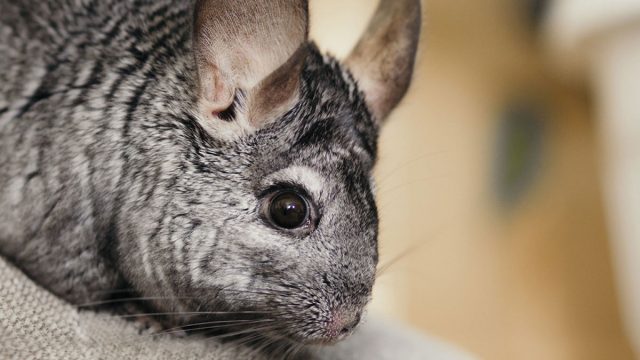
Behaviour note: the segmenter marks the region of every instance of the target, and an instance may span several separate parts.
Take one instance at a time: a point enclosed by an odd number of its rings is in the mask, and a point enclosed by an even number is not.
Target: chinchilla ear
[[[198,116],[204,127],[212,133],[224,137],[234,137],[254,130],[274,119],[296,100],[308,36],[308,2],[304,0],[198,0],[195,9],[194,38],[194,52],[198,74]]]
[[[346,65],[351,71],[365,95],[366,101],[371,111],[378,122],[382,122],[403,98],[410,84],[414,68],[421,27],[421,5],[420,0],[381,0],[377,9],[365,32],[346,61]]]

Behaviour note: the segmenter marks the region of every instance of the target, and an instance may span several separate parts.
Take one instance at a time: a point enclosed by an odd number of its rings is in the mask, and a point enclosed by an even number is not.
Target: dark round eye
[[[269,219],[277,226],[286,229],[294,229],[304,225],[307,221],[309,215],[307,203],[303,197],[294,192],[289,191],[287,192],[282,192],[274,197],[269,205]]]

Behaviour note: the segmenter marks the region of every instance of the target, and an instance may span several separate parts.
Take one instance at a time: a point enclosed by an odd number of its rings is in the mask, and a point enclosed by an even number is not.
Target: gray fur
[[[71,302],[79,304],[109,299],[113,290],[133,288],[141,297],[163,297],[148,304],[158,311],[252,311],[269,313],[280,325],[273,333],[302,343],[327,338],[323,332],[336,309],[345,314],[359,314],[369,299],[377,265],[377,215],[370,179],[376,155],[378,129],[353,78],[334,59],[321,55],[312,43],[306,45],[308,53],[301,77],[299,101],[284,115],[255,132],[232,140],[219,139],[205,131],[194,116],[197,100],[197,74],[192,47],[194,1],[92,0],[0,0],[0,252],[43,286]],[[305,236],[282,232],[266,224],[261,214],[260,197],[267,188],[282,183],[295,183],[316,201],[320,218],[315,231]],[[175,316],[173,322],[194,322],[193,316]]]

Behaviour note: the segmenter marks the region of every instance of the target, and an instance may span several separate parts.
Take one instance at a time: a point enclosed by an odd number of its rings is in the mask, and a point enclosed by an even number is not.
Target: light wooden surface
[[[383,131],[377,172],[381,218],[381,248],[383,264],[409,249],[409,255],[391,266],[378,280],[372,311],[403,319],[425,331],[454,342],[486,359],[631,359],[630,349],[621,329],[612,276],[598,173],[598,147],[587,90],[562,87],[551,75],[515,1],[499,0],[426,0],[423,49],[412,91]],[[549,116],[545,126],[541,169],[524,198],[515,207],[507,208],[497,201],[493,181],[497,124],[502,107],[515,96],[531,97],[547,106]],[[312,3],[312,35],[321,46],[340,56],[347,54],[377,4],[372,0],[316,0]]]

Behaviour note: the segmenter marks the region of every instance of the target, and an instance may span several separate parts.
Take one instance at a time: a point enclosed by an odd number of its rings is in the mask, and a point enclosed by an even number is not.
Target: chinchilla
[[[321,53],[308,38],[308,3],[303,0],[182,0],[0,0],[0,252],[40,285],[73,304],[108,302],[128,288],[143,305],[180,325],[223,319],[241,328],[241,321],[266,321],[254,331],[271,338],[283,338],[300,344],[336,342],[352,332],[370,298],[376,272],[378,221],[372,179],[380,127],[407,91],[412,76],[421,23],[420,0],[382,0],[362,38],[343,63]]]

